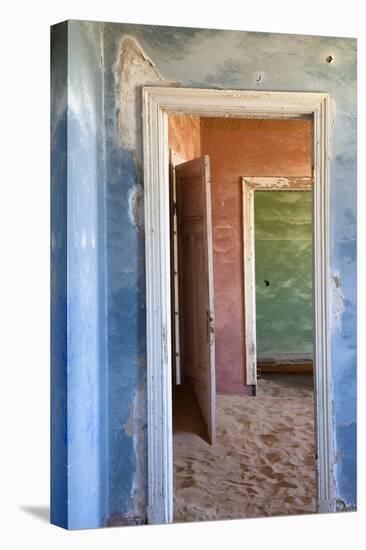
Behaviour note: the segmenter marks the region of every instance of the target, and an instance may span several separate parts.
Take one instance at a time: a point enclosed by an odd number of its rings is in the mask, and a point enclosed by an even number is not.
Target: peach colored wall
[[[169,118],[169,147],[173,149],[183,160],[190,160],[200,156],[200,118],[197,116],[170,115]]]
[[[307,120],[276,120],[203,118],[201,121],[201,153],[210,155],[211,162],[211,175],[214,269],[217,391],[226,392],[239,392],[244,390],[245,376],[243,297],[242,210],[241,176],[311,176],[311,122]]]

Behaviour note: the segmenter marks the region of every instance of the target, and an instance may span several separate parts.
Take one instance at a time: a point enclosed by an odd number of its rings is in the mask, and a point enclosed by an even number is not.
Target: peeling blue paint
[[[115,69],[123,36],[129,35],[137,40],[167,83],[175,82],[184,86],[268,90],[329,92],[336,108],[331,157],[331,273],[338,273],[345,309],[332,328],[331,352],[336,452],[336,496],[348,506],[356,506],[356,80],[356,43],[355,39],[163,27],[156,26],[72,21],[53,27],[52,78],[52,320],[52,523],[70,527],[97,527],[118,518],[121,523],[145,521],[147,476],[146,417],[142,404],[146,399],[145,273],[143,228],[131,220],[129,200],[136,186],[143,185],[142,159],[139,155],[142,136],[138,136],[138,150],[123,150],[118,132]],[[124,428],[131,416],[135,419],[132,437]],[[68,68],[69,83],[66,95],[66,72]],[[335,60],[330,64],[325,60],[330,54]]]
[[[128,198],[130,189],[139,182],[132,153],[119,148],[116,140],[107,141],[107,203],[108,303],[109,320],[108,327],[108,341],[109,363],[108,369],[109,403],[109,517],[136,515],[135,511],[130,510],[131,505],[129,501],[133,486],[137,462],[142,459],[136,456],[133,440],[124,433],[123,426],[127,421],[130,411],[129,406],[133,404],[136,388],[141,384],[145,385],[146,377],[146,369],[138,368],[138,359],[141,355],[146,356],[145,330],[145,304],[144,295],[145,283],[144,260],[144,241],[130,220]],[[139,426],[140,430],[146,431],[146,426]],[[142,455],[146,449],[140,450]]]

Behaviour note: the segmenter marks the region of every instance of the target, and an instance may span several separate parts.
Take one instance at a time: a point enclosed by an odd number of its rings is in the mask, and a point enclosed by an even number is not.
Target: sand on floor
[[[179,410],[175,412],[175,419],[173,443],[174,463],[174,518],[175,522],[243,518],[295,514],[314,513],[316,504],[315,460],[314,455],[314,419],[312,379],[311,375],[267,375],[259,381],[257,397],[241,395],[217,395],[217,443],[213,447],[206,442],[201,418],[195,409],[198,405],[181,395]],[[192,434],[192,422],[195,418],[196,424]]]

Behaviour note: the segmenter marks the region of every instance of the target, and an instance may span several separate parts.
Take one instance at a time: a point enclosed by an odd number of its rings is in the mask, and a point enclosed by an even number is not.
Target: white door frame
[[[245,379],[247,385],[257,386],[257,354],[256,350],[257,346],[256,337],[256,291],[255,266],[254,193],[256,191],[312,191],[313,185],[313,177],[242,177],[243,236],[243,261],[244,295],[245,344]]]
[[[313,200],[314,316],[315,412],[317,469],[317,511],[322,512],[335,511],[333,471],[333,423],[330,386],[331,382],[329,339],[329,181],[330,101],[328,94],[305,92],[280,92],[177,88],[169,87],[143,87],[144,188],[146,256],[147,373],[148,477],[148,523],[170,523],[173,519],[172,397],[171,388],[171,325],[169,203],[169,169],[168,114],[174,114],[225,117],[291,118],[311,116],[313,120],[313,166],[314,188]]]

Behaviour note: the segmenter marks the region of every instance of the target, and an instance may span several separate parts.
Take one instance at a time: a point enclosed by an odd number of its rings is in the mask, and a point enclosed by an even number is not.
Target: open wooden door
[[[209,157],[205,156],[184,163],[175,167],[176,183],[176,200],[178,227],[179,304],[180,314],[180,339],[181,365],[184,378],[193,383],[195,392],[207,429],[209,439],[212,445],[216,437],[216,428],[215,411],[216,407],[214,309],[212,245],[210,179]]]
[[[170,237],[171,269],[172,278],[171,293],[172,334],[172,380],[174,386],[182,384],[181,362],[180,345],[180,336],[181,332],[180,321],[179,288],[178,255],[178,229],[176,205],[176,177],[175,168],[172,162],[172,157],[173,153],[170,149],[170,155],[171,159],[169,167],[170,205]]]

